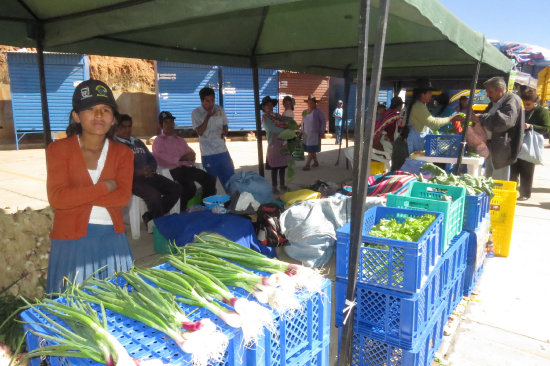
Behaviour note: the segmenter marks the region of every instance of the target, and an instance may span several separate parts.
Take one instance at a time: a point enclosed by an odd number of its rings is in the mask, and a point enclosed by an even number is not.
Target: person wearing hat
[[[141,216],[150,233],[153,233],[153,219],[160,217],[168,213],[180,198],[182,191],[181,185],[161,175],[156,173],[157,167],[157,161],[142,141],[132,136],[132,117],[127,114],[122,114],[117,117],[117,121],[115,135],[116,140],[128,146],[134,152],[134,174],[132,186],[132,193],[141,198],[145,201],[148,210]]]
[[[375,127],[374,134],[373,147],[379,150],[384,150],[382,145],[381,145],[380,141],[384,134],[389,141],[393,144],[394,141],[397,136],[397,130],[402,120],[401,112],[403,105],[403,100],[398,96],[391,99],[390,107],[385,111],[380,120],[376,122]]]
[[[342,126],[343,110],[343,101],[338,99],[337,106],[334,110],[333,115],[335,125],[336,139],[335,144],[339,144],[341,140],[342,130],[341,131]]]
[[[182,187],[180,199],[180,211],[186,211],[188,202],[196,193],[196,187],[195,182],[199,183],[202,188],[202,198],[216,194],[216,178],[203,170],[194,167],[196,155],[192,148],[189,146],[184,138],[178,136],[175,127],[175,118],[170,112],[164,111],[159,114],[159,124],[163,132],[154,140],[152,148],[155,159],[161,167],[169,169],[171,175]]]
[[[451,117],[436,117],[432,116],[428,109],[427,104],[431,100],[433,88],[427,80],[421,80],[418,87],[413,90],[413,97],[412,102],[408,109],[407,118],[407,125],[409,125],[409,134],[407,140],[409,154],[416,151],[421,151],[425,150],[425,136],[432,131],[436,131],[440,128],[450,123],[456,121],[461,122],[465,119],[460,115],[456,115]]]
[[[209,174],[219,179],[226,192],[228,191],[227,183],[234,174],[234,165],[225,143],[225,137],[228,132],[228,120],[225,112],[223,108],[215,104],[215,93],[212,88],[206,87],[201,89],[199,93],[201,105],[192,111],[192,123],[193,127],[199,136],[199,142],[203,166]]]
[[[326,126],[326,119],[321,109],[317,108],[317,99],[311,94],[306,101],[308,104],[308,109],[303,112],[301,128],[303,136],[303,141],[304,151],[308,153],[308,156],[303,170],[309,170],[313,160],[313,167],[319,166],[317,158],[317,153],[321,151],[321,135],[325,132]]]
[[[129,270],[133,265],[133,257],[126,237],[122,214],[122,207],[128,204],[131,195],[133,171],[133,153],[128,147],[111,139],[113,135],[117,105],[110,89],[106,84],[98,80],[90,79],[79,84],[74,91],[67,133],[68,137],[51,143],[46,150],[47,178],[47,191],[49,203],[55,210],[53,227],[50,234],[51,242],[46,293],[57,293],[64,289],[67,279],[77,284],[89,277],[106,278],[117,272]]]
[[[278,134],[284,130],[284,118],[290,119],[290,117],[284,117],[274,113],[273,109],[277,104],[278,100],[267,96],[262,99],[260,106],[263,112],[262,121],[266,134],[268,145],[266,160],[266,169],[271,170],[272,188],[274,193],[277,194],[288,189],[285,184],[285,171],[288,165],[288,156],[283,153],[284,145],[284,141],[278,138]],[[279,177],[279,188],[277,188],[277,177]]]

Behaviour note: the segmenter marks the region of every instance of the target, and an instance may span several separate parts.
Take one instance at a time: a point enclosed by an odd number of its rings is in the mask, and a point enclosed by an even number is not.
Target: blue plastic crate
[[[241,330],[231,328],[218,318],[203,308],[197,308],[180,304],[191,320],[208,317],[227,335],[230,341],[222,361],[213,365],[232,366],[264,364],[265,360],[264,349],[270,349],[270,362],[264,365],[273,364],[295,366],[309,363],[320,359],[327,362],[319,365],[328,365],[328,359],[319,355],[324,345],[328,344],[330,336],[331,296],[331,282],[326,280],[320,294],[302,292],[297,295],[304,310],[293,317],[288,315],[284,318],[274,313],[275,327],[279,332],[271,333],[266,330],[263,339],[259,340],[262,349],[244,349]],[[141,359],[159,358],[165,363],[181,365],[191,365],[190,355],[182,352],[176,344],[162,333],[152,329],[140,322],[128,318],[106,309],[108,328],[134,358]],[[51,357],[46,358],[51,366],[64,365],[102,365],[88,359]],[[47,322],[31,309],[21,313],[22,320],[38,323],[30,325],[25,324],[25,330],[35,329],[46,332],[40,325]],[[27,349],[31,350],[51,343],[28,332],[26,336]],[[245,290],[230,288],[234,294],[241,297],[249,295]],[[167,270],[175,270],[171,265],[165,264],[156,267]],[[124,279],[120,277],[112,280],[119,285],[124,285]],[[29,363],[33,366],[39,366],[40,360],[36,358]],[[97,305],[91,305],[97,309]]]
[[[464,276],[463,290],[462,294],[465,296],[470,296],[472,292],[475,288],[482,274],[484,269],[485,256],[484,254],[477,269],[474,265],[468,265],[465,271]]]
[[[387,196],[387,206],[408,209],[426,210],[444,213],[441,245],[441,252],[444,253],[448,248],[453,237],[462,231],[464,210],[464,203],[466,188],[432,183],[414,182],[410,185],[410,189],[402,195],[398,195],[389,193]],[[452,201],[446,200],[444,196],[450,196]]]
[[[455,280],[449,288],[446,293],[444,302],[447,306],[446,310],[446,314],[447,318],[453,313],[457,306],[461,301],[463,297],[463,293],[464,281],[465,270],[460,273],[460,274]]]
[[[464,211],[463,230],[476,231],[489,212],[489,206],[490,200],[488,195],[484,192],[476,196],[468,195],[465,196]]]
[[[442,284],[443,262],[439,262],[428,278],[419,292],[412,294],[390,290],[379,287],[358,283],[356,287],[356,300],[357,304],[354,308],[354,322],[360,325],[364,332],[373,338],[405,348],[413,348],[420,338],[423,331],[444,298],[445,292]],[[343,312],[346,296],[347,280],[337,278],[335,288],[335,326],[342,326],[344,318]]]
[[[317,354],[322,351],[324,347],[330,343],[331,303],[331,292],[332,282],[328,280],[324,283],[321,294],[315,294],[304,299],[304,310],[290,318],[277,317],[275,324],[276,329],[273,333],[265,330],[264,335],[257,343],[246,350],[247,364],[257,366],[282,365],[280,366],[303,364],[302,361],[317,358]],[[328,365],[328,356],[326,361],[323,365]]]
[[[442,227],[443,218],[441,213],[386,207],[374,207],[365,212],[363,224],[362,238],[357,275],[358,282],[406,292],[413,293],[419,290],[440,257],[441,253],[440,238]],[[416,243],[391,239],[375,237],[368,235],[372,227],[383,219],[395,219],[400,222],[410,217],[418,217],[427,213],[433,214],[437,217],[420,239]],[[340,278],[347,278],[348,274],[350,230],[350,222],[337,230],[336,261],[336,276]],[[368,246],[375,243],[376,247]]]
[[[352,355],[351,366],[430,366],[434,358],[436,352],[442,343],[444,327],[447,320],[446,311],[446,304],[442,303],[433,316],[416,347],[411,349],[400,347],[394,344],[374,339],[359,326],[354,327],[354,334],[352,346]],[[339,346],[341,342],[342,332],[343,327],[339,327]]]
[[[442,277],[443,287],[445,291],[451,286],[453,285],[456,280],[462,273],[465,270],[467,262],[467,253],[469,245],[470,233],[463,231],[461,234],[454,237],[449,248],[443,256],[443,273]]]
[[[440,135],[428,134],[425,138],[425,156],[436,157],[458,157],[460,149],[460,145],[462,138],[462,134],[450,135]]]

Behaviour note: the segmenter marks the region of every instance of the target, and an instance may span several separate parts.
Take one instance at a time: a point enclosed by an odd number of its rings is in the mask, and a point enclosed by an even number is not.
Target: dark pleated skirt
[[[120,271],[125,271],[131,268],[133,264],[133,258],[125,233],[116,234],[112,225],[105,225],[89,224],[86,236],[76,240],[58,240],[52,239],[48,271],[46,293],[59,292],[63,290],[67,279],[79,283],[92,276],[102,279],[109,277]]]

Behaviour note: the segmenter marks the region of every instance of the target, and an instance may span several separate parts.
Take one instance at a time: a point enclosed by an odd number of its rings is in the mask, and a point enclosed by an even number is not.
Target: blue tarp
[[[178,246],[182,246],[193,241],[194,236],[204,232],[214,232],[223,236],[232,241],[261,253],[269,257],[275,257],[276,253],[275,248],[265,246],[260,244],[256,236],[254,229],[250,220],[241,216],[230,214],[215,214],[210,211],[198,211],[194,212],[187,212],[165,216],[155,219],[155,224],[160,234],[170,241],[174,241]]]

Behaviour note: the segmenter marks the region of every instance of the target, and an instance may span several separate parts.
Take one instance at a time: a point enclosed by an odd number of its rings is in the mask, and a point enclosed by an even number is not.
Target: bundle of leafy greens
[[[394,219],[381,219],[379,224],[373,226],[368,235],[372,236],[414,242],[418,241],[424,233],[430,226],[436,217],[431,214],[425,214],[419,217],[410,217],[401,223]]]
[[[492,178],[482,177],[477,177],[467,174],[463,174],[459,176],[456,176],[452,174],[448,174],[442,169],[431,163],[427,163],[422,166],[420,170],[430,173],[433,176],[427,180],[427,182],[445,185],[457,186],[466,188],[467,195],[477,195],[484,192],[491,198],[494,196],[493,187],[494,189],[494,183]],[[418,178],[420,182],[426,181],[420,173]]]

